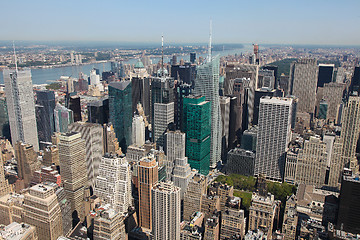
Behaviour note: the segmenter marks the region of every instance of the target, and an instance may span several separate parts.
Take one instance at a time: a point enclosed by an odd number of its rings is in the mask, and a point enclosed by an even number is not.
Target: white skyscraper
[[[193,95],[204,95],[206,100],[211,102],[211,135],[210,158],[210,167],[214,168],[219,160],[220,162],[221,148],[221,135],[222,133],[220,113],[219,92],[219,71],[220,65],[219,58],[215,57],[206,63],[201,65],[197,67],[197,73]]]
[[[103,127],[99,124],[83,122],[76,122],[69,125],[69,131],[81,132],[81,137],[85,140],[87,172],[88,180],[89,185],[94,186],[96,178],[98,175],[99,170],[99,166],[101,159],[103,151]]]
[[[174,167],[175,161],[178,157],[180,159],[185,158],[185,148],[186,140],[185,133],[184,133],[180,131],[168,131],[165,135],[165,142],[166,140],[165,149],[165,153],[167,157],[168,162],[167,163],[167,180],[171,180],[171,175]]]
[[[125,157],[126,156],[119,156],[106,154],[101,161],[99,170],[99,174],[96,179],[96,182],[94,190],[94,194],[107,204],[111,204],[114,209],[123,213],[127,212],[128,208],[131,204],[131,176],[130,167]]]
[[[285,160],[285,153],[287,150],[288,144],[291,138],[291,128],[292,106],[293,99],[289,98],[267,97],[260,98],[258,129],[256,147],[255,169],[254,174],[257,176],[262,174],[267,178],[275,180],[282,180],[284,174]]]
[[[181,193],[180,191],[181,199],[183,199],[185,193],[188,185],[193,176],[198,172],[194,169],[195,170],[191,170],[190,164],[188,164],[188,160],[187,157],[182,157],[184,158],[177,158],[175,161],[175,166],[173,170],[172,179],[173,182],[175,186],[179,187],[181,191]]]
[[[162,103],[155,103],[154,106],[154,122],[153,126],[154,132],[154,142],[159,146],[163,146],[164,144],[164,134],[167,128],[170,123],[174,122],[174,102],[171,102],[166,104]]]
[[[104,91],[104,88],[100,81],[100,76],[97,69],[92,69],[90,72],[90,85],[97,87],[100,91]]]
[[[152,205],[152,228],[153,240],[180,240],[180,221],[181,217],[180,198],[180,188],[176,187],[170,182],[160,182],[153,186],[151,191]]]
[[[3,74],[5,86],[5,90],[8,113],[10,125],[12,142],[14,144],[19,141],[33,145],[35,151],[39,151],[39,145],[38,140],[36,119],[33,89],[30,69],[20,70],[22,71],[15,70],[3,69]]]
[[[134,146],[140,147],[144,145],[145,143],[145,124],[144,120],[142,116],[137,115],[133,117],[132,126],[132,142]]]

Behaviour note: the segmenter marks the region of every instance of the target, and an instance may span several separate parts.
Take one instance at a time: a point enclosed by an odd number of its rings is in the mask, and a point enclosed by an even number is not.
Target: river
[[[100,70],[100,76],[103,71],[111,71],[111,66],[110,62],[106,62],[102,63],[93,63],[74,66],[70,66],[47,68],[42,69],[36,68],[31,69],[32,78],[33,84],[44,84],[52,82],[59,79],[61,75],[62,76],[70,76],[76,78],[78,78],[81,72],[87,75],[91,74],[90,73],[91,69],[96,68]],[[244,48],[231,50],[219,51],[213,52],[213,56],[217,55],[224,56],[245,53],[252,51],[252,46],[249,44],[245,44]],[[176,60],[184,59],[185,61],[189,61],[190,56],[189,55],[178,55]],[[125,64],[135,64],[139,59],[131,59],[123,63]],[[151,58],[153,63],[157,63],[161,57]],[[0,71],[0,83],[3,83],[3,75]],[[165,57],[164,60],[165,62],[169,62],[171,58]],[[204,57],[208,54],[197,54],[197,58],[200,56]]]

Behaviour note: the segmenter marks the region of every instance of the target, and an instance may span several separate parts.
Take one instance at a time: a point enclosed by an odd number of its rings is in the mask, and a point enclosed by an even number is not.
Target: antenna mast
[[[211,48],[212,44],[212,19],[210,19],[210,26],[209,41],[209,46],[208,53],[209,63],[211,60],[211,50],[212,46]]]
[[[17,59],[16,54],[14,40],[13,43],[13,47],[14,55],[15,65],[16,73],[18,73]]]
[[[161,75],[163,78],[164,74],[164,58],[163,43],[163,33],[162,36],[162,55],[161,70]]]

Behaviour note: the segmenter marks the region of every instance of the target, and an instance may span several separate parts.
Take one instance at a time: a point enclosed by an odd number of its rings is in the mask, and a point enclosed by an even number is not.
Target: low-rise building
[[[0,227],[0,239],[7,240],[36,240],[38,239],[35,227],[28,224],[22,223],[12,222],[12,223],[6,226],[2,227]]]

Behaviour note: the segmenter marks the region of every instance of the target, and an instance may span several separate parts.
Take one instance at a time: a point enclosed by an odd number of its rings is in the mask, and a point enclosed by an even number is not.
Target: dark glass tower
[[[334,70],[334,64],[320,64],[319,67],[318,78],[317,87],[324,87],[324,84],[332,82]]]
[[[0,97],[0,129],[1,135],[9,140],[11,140],[10,128],[9,121],[8,113],[7,108],[6,99],[2,97]]]
[[[36,104],[39,105],[36,109],[38,134],[39,140],[41,142],[51,142],[51,137],[53,133],[55,130],[54,111],[55,107],[55,96],[54,91],[44,90],[42,91],[36,91],[37,101],[36,99]]]
[[[115,133],[117,138],[118,138],[119,144],[123,152],[126,153],[127,147],[131,144],[132,112],[132,95],[131,80],[127,80],[129,81],[113,82],[109,84],[109,109],[110,121],[114,126]]]
[[[142,106],[145,114],[148,118],[150,115],[150,79],[148,78],[140,78],[134,77],[131,79],[132,91],[132,110],[133,114],[136,110],[136,108],[138,103],[141,103]]]
[[[186,155],[188,158],[188,162],[192,168],[197,169],[201,174],[206,175],[209,173],[210,164],[211,124],[211,105],[209,101],[205,101],[205,97],[201,96],[188,96],[183,99],[183,130],[186,134]]]
[[[96,101],[89,102],[87,105],[88,113],[88,122],[92,123],[96,123],[103,124],[108,123],[109,117],[109,99],[107,98],[106,98]]]

